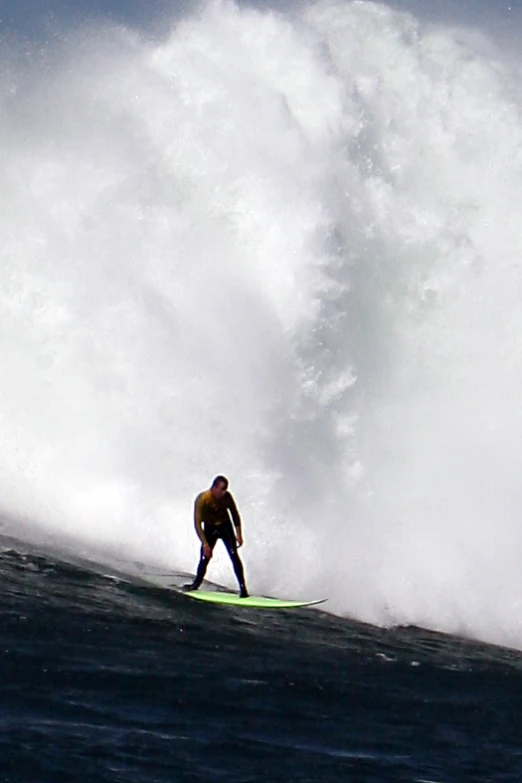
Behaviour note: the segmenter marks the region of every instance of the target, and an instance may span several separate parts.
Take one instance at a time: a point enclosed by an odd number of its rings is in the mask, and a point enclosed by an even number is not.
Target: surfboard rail
[[[319,604],[324,602],[328,599],[315,599],[306,601],[302,600],[290,600],[266,597],[262,596],[249,596],[243,599],[237,594],[226,592],[198,590],[190,591],[183,593],[188,597],[200,601],[214,604],[263,609],[286,609],[307,607]]]

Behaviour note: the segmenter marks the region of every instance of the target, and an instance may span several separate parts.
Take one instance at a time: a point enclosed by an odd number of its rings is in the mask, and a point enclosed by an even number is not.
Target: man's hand
[[[212,558],[212,550],[208,543],[206,543],[202,545],[203,554],[206,559],[209,560]]]
[[[236,542],[238,547],[241,547],[243,544],[243,539],[241,533],[238,533],[236,537]]]

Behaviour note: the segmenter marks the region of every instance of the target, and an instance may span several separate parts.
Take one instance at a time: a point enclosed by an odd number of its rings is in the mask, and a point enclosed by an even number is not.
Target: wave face
[[[193,496],[217,473],[226,473],[245,520],[245,558],[252,590],[296,597],[329,595],[331,610],[377,624],[414,624],[522,647],[520,566],[522,485],[522,345],[522,243],[519,214],[522,191],[522,125],[515,70],[483,39],[442,27],[430,28],[410,15],[368,2],[316,4],[287,13],[253,10],[218,1],[179,21],[160,44],[119,26],[86,26],[28,57],[11,45],[3,44],[1,90],[2,218],[0,488],[4,515],[36,524],[45,535],[175,568],[194,568],[198,552],[191,520]],[[231,583],[231,566],[220,552],[210,577]]]

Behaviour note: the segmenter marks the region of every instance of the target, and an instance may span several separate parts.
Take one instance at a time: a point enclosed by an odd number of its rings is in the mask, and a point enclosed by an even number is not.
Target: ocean
[[[9,781],[315,780],[319,781],[520,781],[519,676],[521,662],[522,446],[522,237],[518,212],[522,190],[522,105],[516,32],[467,22],[461,3],[453,19],[367,1],[256,5],[217,1],[174,8],[149,29],[98,15],[48,20],[36,35],[3,32],[0,41],[0,340],[0,523],[2,707],[0,778]],[[192,518],[194,497],[218,474],[226,474],[244,522],[242,554],[250,593],[296,599],[328,598],[319,608],[277,613],[204,606],[155,585],[150,575],[193,574],[199,554]],[[235,590],[231,566],[219,543],[207,578]]]
[[[516,781],[522,773],[520,746],[522,685],[522,658],[517,652],[411,628],[380,629],[318,610],[266,611],[202,605],[181,594],[152,587],[46,555],[4,548],[0,562],[3,589],[1,603],[2,729],[0,769],[3,781],[144,781],[326,781]]]

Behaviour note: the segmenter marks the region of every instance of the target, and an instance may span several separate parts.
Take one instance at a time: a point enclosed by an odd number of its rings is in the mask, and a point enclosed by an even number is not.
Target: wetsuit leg
[[[222,525],[220,531],[220,535],[227,550],[229,556],[231,560],[238,583],[241,590],[245,589],[245,581],[243,565],[237,552],[236,538],[233,529],[231,525]]]
[[[203,547],[201,547],[200,554],[200,559],[194,581],[191,585],[192,589],[197,589],[201,584],[206,573],[209,562],[209,559],[204,556]],[[205,528],[205,536],[208,544],[212,551],[219,537],[219,533],[217,528]]]

